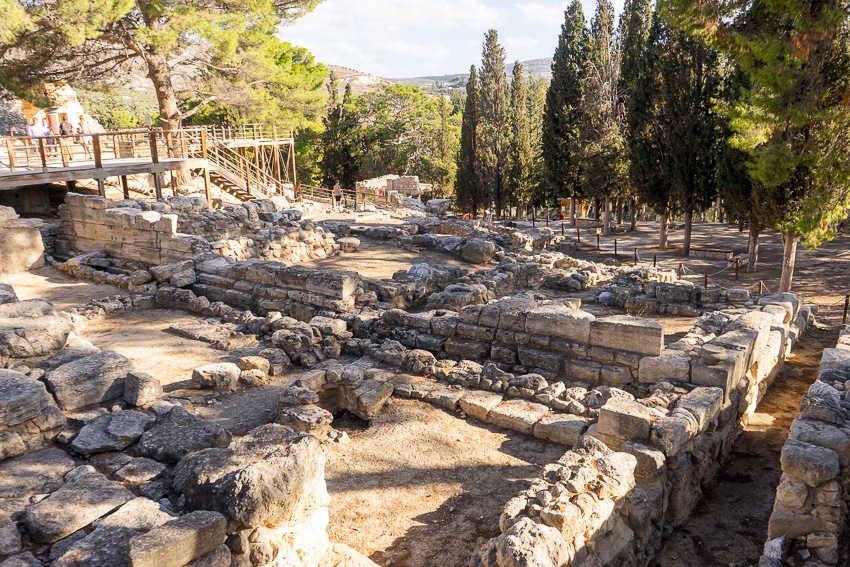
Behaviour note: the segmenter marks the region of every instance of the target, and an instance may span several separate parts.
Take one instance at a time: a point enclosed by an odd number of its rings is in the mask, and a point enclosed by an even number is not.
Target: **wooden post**
[[[532,208],[532,226],[535,227],[535,220],[536,222],[535,215],[535,210],[536,209]]]
[[[562,221],[561,228],[562,236],[566,235],[565,234],[564,224]]]
[[[150,150],[151,154],[151,159],[153,164],[159,163],[158,151],[157,146],[156,135],[154,132],[150,132],[149,135]],[[97,161],[98,152],[96,149],[95,153],[96,159]],[[98,144],[94,147],[97,148]]]
[[[653,266],[654,268],[657,267],[657,254],[654,254],[653,259]]]
[[[846,325],[847,323],[848,317],[848,313],[850,310],[850,294],[848,294],[845,298],[843,316],[842,321],[842,325]]]
[[[119,178],[121,178],[121,183],[123,191],[124,198],[126,199],[130,199],[129,189],[127,175],[123,175]]]
[[[157,202],[163,200],[162,189],[162,180],[161,173],[155,172],[151,172],[154,177],[155,193]]]
[[[764,290],[764,286],[763,281],[760,280],[759,283],[759,296],[761,296],[763,294]]]
[[[704,288],[707,289],[708,289],[708,274],[705,274],[704,277]]]
[[[736,258],[735,269],[735,279],[738,280],[739,280],[739,274],[740,262],[740,258]]]
[[[46,171],[47,169],[47,164],[45,151],[44,144],[44,138],[40,136],[38,140],[39,144],[39,151],[43,169]]]
[[[205,195],[207,199],[209,207],[212,209],[211,184],[209,172],[209,168],[205,167],[203,170],[204,177],[204,181]]]
[[[580,244],[581,242],[580,235],[580,231],[579,227],[576,227],[577,239],[577,244]]]
[[[596,237],[597,235],[597,250],[599,250],[601,249],[600,244],[600,236],[597,232]]]
[[[180,132],[180,137],[182,156],[183,159],[188,159],[188,154],[187,145],[185,135],[185,130],[181,129]]]
[[[58,141],[60,157],[63,165],[63,167],[68,167],[69,163],[68,162],[68,156],[65,149],[66,147],[65,143],[65,139],[60,137],[55,139]]]
[[[617,258],[618,254],[618,250],[617,239],[614,239],[614,257]]]
[[[207,161],[208,156],[207,135],[206,130],[201,130],[201,135],[202,158]]]
[[[113,142],[113,150],[114,158],[117,159],[120,157],[119,146],[119,140],[118,135],[114,135],[112,136]]]
[[[634,250],[634,265],[636,266],[638,263],[638,251],[637,246]]]
[[[295,158],[294,139],[294,134],[290,133],[289,155],[291,156],[291,163],[290,167],[292,174],[292,183],[295,184],[297,183],[297,175]]]
[[[679,263],[678,272],[679,275],[678,276],[680,280],[682,279],[683,275],[683,264],[681,263]]]
[[[15,171],[16,163],[16,155],[15,151],[14,144],[11,138],[7,138],[6,141],[7,152],[9,157],[10,167],[10,171]]]

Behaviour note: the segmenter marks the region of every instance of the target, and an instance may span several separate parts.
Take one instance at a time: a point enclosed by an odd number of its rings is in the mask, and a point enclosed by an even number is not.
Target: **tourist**
[[[86,159],[93,159],[91,147],[92,138],[89,135],[91,131],[86,122],[84,115],[81,115],[77,129],[77,133],[80,134],[79,139],[78,139],[83,148]]]
[[[73,160],[73,138],[69,137],[74,135],[74,127],[68,118],[67,114],[62,117],[63,119],[59,127],[61,138],[58,139],[60,147],[63,157],[67,157],[69,160]]]
[[[33,117],[30,124],[27,125],[26,134],[28,138],[33,138],[41,136],[42,130],[37,118]],[[38,150],[31,150],[28,146],[37,146],[37,142],[32,139],[26,139],[24,142],[28,147],[26,151],[27,162],[28,166],[31,154],[31,151],[35,151],[36,155],[38,154]]]
[[[295,202],[303,202],[303,195],[300,182],[296,182],[294,189],[294,196]]]
[[[46,154],[51,157],[55,157],[56,153],[55,147],[53,147],[55,141],[52,136],[53,132],[51,127],[47,118],[42,118],[42,136],[45,136],[45,146]]]
[[[334,204],[333,208],[335,212],[341,206],[342,195],[342,190],[339,179],[336,182],[333,188],[333,198]]]

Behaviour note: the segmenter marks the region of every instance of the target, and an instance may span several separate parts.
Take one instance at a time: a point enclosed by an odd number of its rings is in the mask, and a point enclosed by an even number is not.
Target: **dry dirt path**
[[[732,453],[715,479],[705,491],[702,499],[687,522],[676,530],[664,544],[652,566],[657,567],[746,567],[757,564],[766,536],[768,523],[781,473],[779,458],[792,421],[797,417],[801,398],[815,378],[823,349],[833,347],[838,337],[838,327],[819,326],[809,329],[800,340],[779,375],[736,442]]]
[[[499,534],[498,519],[507,500],[527,488],[545,464],[555,461],[566,451],[564,447],[457,417],[423,402],[395,399],[367,426],[351,417],[334,420],[334,427],[348,432],[352,441],[345,445],[329,445],[326,479],[331,498],[329,535],[332,541],[346,543],[382,566],[407,567],[467,567],[472,554],[483,542]]]

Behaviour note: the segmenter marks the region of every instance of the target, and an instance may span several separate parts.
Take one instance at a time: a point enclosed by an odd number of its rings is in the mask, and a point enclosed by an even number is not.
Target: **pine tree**
[[[528,106],[530,141],[532,156],[530,187],[532,202],[554,204],[555,200],[551,184],[547,182],[544,164],[543,144],[544,112],[548,87],[548,81],[542,78],[535,79],[529,72],[528,79]]]
[[[496,216],[500,216],[507,202],[507,184],[509,165],[508,157],[510,127],[508,105],[508,91],[505,73],[505,51],[499,44],[497,31],[492,29],[485,34],[482,56],[480,106],[481,112],[479,125],[478,166],[487,197],[487,203],[493,202]]]
[[[542,141],[542,151],[546,177],[557,197],[568,195],[575,199],[581,192],[581,174],[582,170],[580,136],[581,109],[583,102],[583,71],[587,34],[582,7],[579,0],[574,0],[566,11],[552,65],[552,78],[547,91],[543,118]],[[575,206],[571,210],[571,222],[575,226]]]
[[[780,220],[773,225],[781,231],[784,249],[780,291],[790,291],[798,241],[802,239],[806,247],[812,248],[835,236],[837,223],[845,219],[850,206],[850,161],[847,148],[850,143],[850,41],[850,14],[846,3],[838,0],[797,0],[793,2],[753,2],[742,9],[735,3],[694,3],[687,0],[668,0],[668,11],[676,25],[735,58],[748,83],[739,101],[732,110],[733,146],[747,154],[747,169],[753,180],[771,193],[772,206],[780,210]]]
[[[510,168],[508,182],[508,186],[510,198],[508,202],[519,208],[527,203],[530,197],[531,189],[533,158],[531,145],[528,106],[528,91],[523,74],[523,65],[516,60],[513,70],[511,88],[511,139],[509,157]]]
[[[462,120],[460,146],[457,156],[456,204],[461,211],[470,211],[474,217],[483,203],[482,196],[482,189],[478,173],[477,159],[479,154],[480,104],[477,69],[472,65],[466,88],[466,98]]]

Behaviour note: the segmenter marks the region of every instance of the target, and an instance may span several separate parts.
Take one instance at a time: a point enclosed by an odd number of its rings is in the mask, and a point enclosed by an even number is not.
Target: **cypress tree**
[[[535,203],[554,203],[555,201],[551,186],[546,180],[543,159],[543,149],[542,145],[543,133],[543,114],[545,106],[548,81],[542,78],[535,79],[529,72],[528,79],[528,106],[530,141],[532,156],[530,187],[531,194],[530,199]]]
[[[566,11],[552,65],[552,78],[547,90],[543,117],[542,140],[543,163],[547,180],[558,197],[568,195],[575,199],[581,192],[581,166],[580,126],[583,91],[582,72],[585,56],[587,33],[582,7],[579,0],[574,0]],[[571,209],[571,222],[575,226],[575,205]]]
[[[492,202],[497,216],[501,215],[507,200],[507,185],[509,165],[508,155],[510,127],[508,105],[508,91],[505,73],[505,50],[499,45],[497,31],[492,29],[485,34],[482,54],[480,106],[481,112],[479,128],[480,134],[478,149],[478,164],[488,203]]]
[[[523,66],[517,60],[514,65],[511,87],[511,130],[509,186],[510,202],[519,207],[527,203],[531,193],[533,157],[531,145],[528,106],[528,91],[523,74]]]
[[[620,50],[614,31],[613,6],[609,0],[598,0],[595,16],[592,21],[585,65],[584,82],[585,95],[581,125],[582,159],[584,166],[582,174],[582,185],[584,194],[604,203],[603,227],[604,234],[610,234],[612,202],[624,193],[628,186],[627,170],[628,164],[623,133],[625,114],[619,90]]]
[[[466,99],[462,119],[460,146],[456,159],[457,167],[456,196],[457,205],[461,210],[471,212],[474,217],[482,203],[482,191],[478,171],[477,159],[479,154],[478,145],[478,140],[480,124],[480,95],[476,68],[472,64],[466,88]]]

